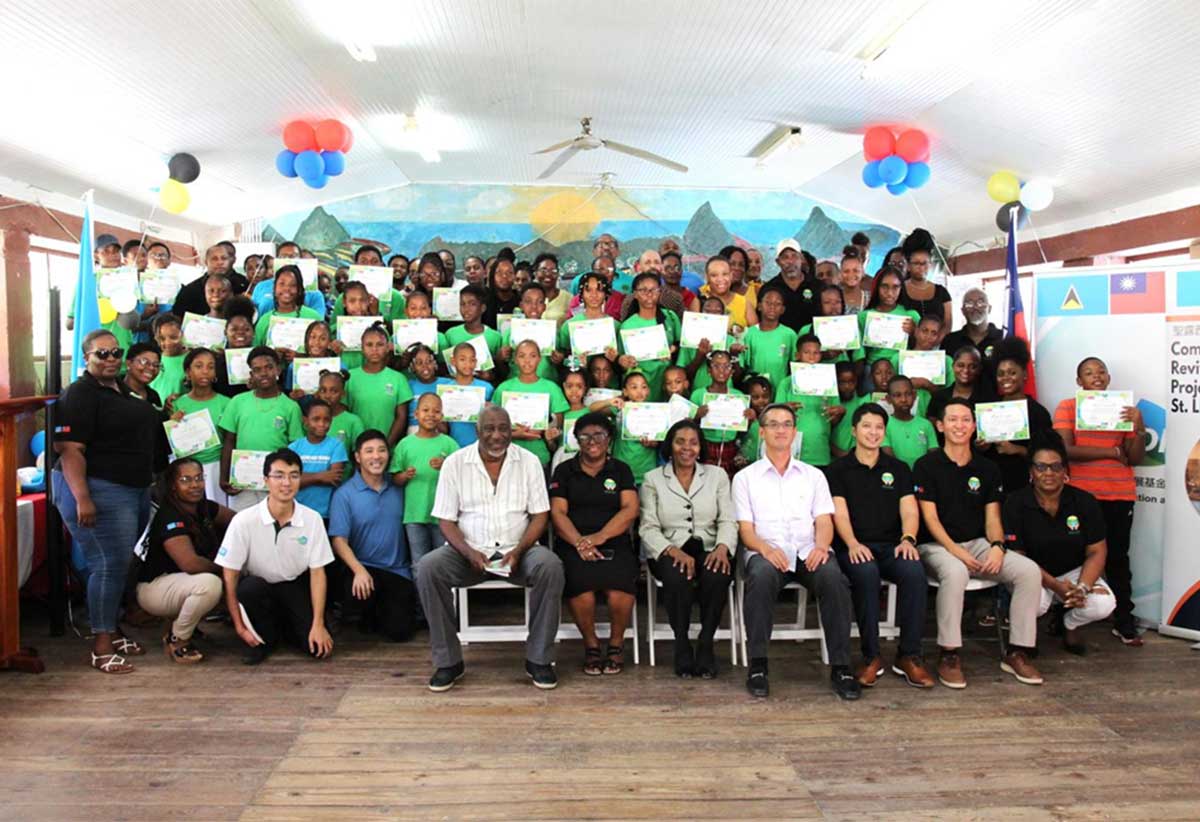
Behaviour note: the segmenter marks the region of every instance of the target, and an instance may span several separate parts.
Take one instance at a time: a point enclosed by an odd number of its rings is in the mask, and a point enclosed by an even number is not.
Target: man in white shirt
[[[243,662],[252,665],[262,663],[282,638],[319,658],[330,656],[334,644],[324,624],[327,583],[324,567],[334,560],[322,519],[315,511],[293,500],[300,487],[302,461],[296,453],[286,448],[270,453],[263,462],[268,496],[263,501],[233,516],[215,561],[222,568],[227,604],[236,632],[249,648]]]
[[[487,406],[480,412],[477,423],[478,443],[453,453],[442,464],[432,515],[437,517],[447,544],[425,555],[418,564],[417,588],[429,628],[435,670],[428,687],[435,692],[447,691],[465,674],[452,589],[477,584],[488,579],[488,571],[530,588],[526,670],[536,687],[550,690],[558,684],[553,665],[565,574],[559,557],[536,541],[546,529],[550,507],[544,471],[536,455],[512,443],[512,426],[508,413],[498,406]]]
[[[744,611],[748,641],[749,671],[746,687],[753,697],[768,697],[767,651],[772,629],[774,607],[780,590],[789,582],[798,581],[816,595],[829,656],[832,688],[842,700],[859,699],[862,688],[849,670],[851,597],[849,583],[832,554],[834,506],[825,477],[819,469],[791,458],[791,446],[796,434],[794,409],[785,404],[768,405],[760,417],[760,432],[767,456],[736,473],[732,488],[735,512],[743,547]]]

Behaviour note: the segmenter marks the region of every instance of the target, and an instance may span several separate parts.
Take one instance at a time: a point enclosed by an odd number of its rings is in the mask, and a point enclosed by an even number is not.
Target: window
[[[76,281],[78,274],[78,245],[47,238],[31,236],[29,258],[31,279],[33,339],[32,344],[34,356],[44,358],[46,354],[49,293],[51,287],[57,287],[60,292],[60,302],[62,346],[61,353],[69,360],[70,355],[71,335],[66,326],[66,318],[73,301]]]

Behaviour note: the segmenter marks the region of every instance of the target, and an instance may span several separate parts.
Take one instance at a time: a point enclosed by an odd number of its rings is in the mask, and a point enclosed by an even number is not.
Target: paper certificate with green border
[[[672,423],[668,403],[642,402],[629,402],[624,404],[621,414],[621,435],[623,440],[646,440],[660,441],[664,439]]]
[[[484,372],[492,370],[495,366],[493,358],[485,336],[486,335],[480,334],[463,341],[472,345],[476,353],[476,372]],[[452,349],[445,352],[448,366],[453,370],[453,366],[449,364],[449,359],[452,354]]]
[[[190,312],[185,312],[181,325],[182,341],[185,348],[207,348],[215,350],[223,349],[225,343],[225,336],[226,320],[212,317],[204,316]]]
[[[995,442],[1028,440],[1030,436],[1028,412],[1028,406],[1026,400],[1017,400],[988,403],[980,403],[975,406],[977,433],[977,439],[981,442]]]
[[[228,381],[230,385],[244,385],[248,383],[250,372],[248,364],[248,358],[251,348],[233,348],[224,351]]]
[[[301,390],[308,394],[315,394],[319,387],[321,371],[338,372],[341,368],[340,357],[334,357],[310,358],[295,358],[292,363],[293,373],[293,387]]]
[[[298,268],[306,291],[319,291],[319,261],[315,258],[276,258],[273,265],[276,272],[285,265],[293,265]]]
[[[393,337],[394,349],[398,354],[415,344],[424,344],[436,353],[438,352],[438,341],[437,320],[433,318],[418,318],[414,319],[399,319],[393,320]]]
[[[707,412],[700,422],[700,428],[723,431],[746,431],[748,427],[748,421],[744,415],[749,406],[749,398],[743,395],[723,394],[704,392],[704,403],[707,407]]]
[[[513,314],[496,314],[496,331],[503,337],[507,331],[511,331],[512,322],[517,316]],[[556,330],[557,332],[557,323]]]
[[[840,316],[815,317],[813,321],[813,332],[821,340],[821,351],[841,351],[856,350],[861,347],[858,319],[855,315],[838,315]]]
[[[1078,390],[1076,394],[1076,413],[1075,426],[1077,430],[1127,432],[1133,430],[1133,421],[1121,419],[1125,407],[1134,406],[1133,391],[1106,391]]]
[[[583,405],[588,408],[593,404],[601,401],[614,399],[622,396],[622,392],[616,389],[600,388],[589,388],[583,399]]]
[[[460,310],[460,295],[457,289],[445,287],[436,287],[433,289],[432,304],[433,315],[442,321],[462,321]]]
[[[670,346],[664,326],[660,324],[635,328],[625,328],[620,330],[621,340],[625,353],[640,361],[670,360]]]
[[[550,394],[537,392],[512,392],[504,391],[501,406],[508,412],[513,425],[521,425],[536,430],[547,430],[550,412]]]
[[[667,403],[669,408],[672,425],[682,419],[690,419],[694,418],[699,406],[689,400],[681,395],[676,394],[671,396]]]
[[[527,340],[534,341],[543,355],[548,355],[554,351],[558,328],[557,323],[553,320],[534,319],[522,317],[512,317],[509,329],[511,344],[515,351],[517,345]]]
[[[196,454],[208,449],[219,446],[221,442],[208,409],[205,408],[184,416],[181,420],[167,420],[163,425],[174,456],[178,459]]]
[[[697,349],[704,338],[708,340],[712,350],[726,350],[730,321],[727,315],[708,314],[697,312],[685,311],[682,318],[680,341],[680,348]]]
[[[307,329],[313,320],[302,317],[285,317],[273,314],[269,320],[266,338],[267,345],[272,348],[279,348],[291,350],[296,353],[305,353],[304,342]]]
[[[572,353],[580,358],[597,354],[603,354],[607,349],[616,347],[616,332],[614,320],[609,316],[597,319],[572,321],[567,324]]]
[[[235,488],[244,490],[266,491],[266,482],[263,473],[264,462],[270,452],[250,450],[234,449],[231,455],[229,484]]]
[[[349,281],[359,281],[365,286],[369,294],[382,302],[390,299],[393,283],[393,273],[391,268],[386,266],[375,266],[351,265],[348,272]]]
[[[904,330],[904,324],[906,320],[910,319],[907,315],[898,313],[894,314],[874,311],[866,311],[865,316],[864,336],[863,343],[866,347],[896,350],[906,349],[908,344],[908,335]]]
[[[574,432],[575,425],[579,418],[578,417],[564,421],[564,429],[562,450],[568,454],[578,453],[579,449],[579,444]]]
[[[836,369],[835,365],[831,363],[811,363],[791,362],[790,366],[791,374],[791,389],[794,394],[805,396],[838,397]]]
[[[172,304],[177,296],[180,286],[177,274],[172,268],[162,269],[148,269],[140,274],[140,291],[143,301],[152,304]]]
[[[482,386],[439,384],[436,388],[436,393],[442,400],[442,407],[443,419],[448,422],[477,422],[479,414],[485,403],[485,390]]]
[[[356,316],[344,315],[336,319],[336,326],[337,340],[343,344],[343,350],[352,351],[362,351],[362,334],[375,323],[384,321],[382,316]]]
[[[899,355],[899,367],[901,375],[911,378],[923,378],[938,386],[945,386],[947,377],[945,365],[946,361],[946,352],[939,350],[926,351],[900,350]]]

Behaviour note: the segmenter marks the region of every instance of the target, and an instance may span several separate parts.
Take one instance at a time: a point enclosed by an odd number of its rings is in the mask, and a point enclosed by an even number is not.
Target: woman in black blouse
[[[118,626],[118,610],[135,544],[149,517],[149,491],[155,459],[156,439],[162,432],[160,412],[135,394],[117,377],[124,353],[112,333],[100,329],[85,336],[82,347],[87,369],[58,399],[54,449],[59,459],[51,474],[55,503],[72,537],[81,547],[88,564],[87,601],[94,642],[90,664],[105,673],[122,674],[134,671],[126,657],[146,653],[138,643],[124,637]]]
[[[952,299],[947,289],[926,279],[931,260],[929,251],[922,249],[914,249],[907,254],[907,278],[901,291],[899,302],[902,307],[915,311],[922,317],[932,313],[943,317],[943,329],[950,330],[952,321]]]
[[[638,515],[638,497],[632,471],[625,463],[610,456],[607,449],[616,432],[610,419],[604,413],[588,413],[579,418],[574,429],[579,445],[579,454],[557,466],[550,484],[551,518],[556,533],[556,551],[563,563],[566,578],[564,591],[568,607],[585,641],[585,675],[618,674],[623,670],[624,635],[634,608],[639,564],[629,530]],[[605,593],[610,614],[611,630],[606,654],[602,655],[595,629],[596,593]]]
[[[996,345],[994,356],[998,401],[1024,401],[1027,407],[1030,436],[1030,440],[1011,442],[1007,441],[991,443],[981,449],[981,453],[996,463],[1001,472],[1004,492],[1006,496],[1029,484],[1028,451],[1029,443],[1044,436],[1053,430],[1053,421],[1047,409],[1025,393],[1027,374],[1030,357],[1027,345],[1018,338],[1007,338]]]

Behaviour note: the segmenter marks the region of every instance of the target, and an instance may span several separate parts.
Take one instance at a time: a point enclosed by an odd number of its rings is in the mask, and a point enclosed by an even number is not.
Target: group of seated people
[[[930,251],[922,245],[891,253],[863,297],[866,251],[850,247],[839,270],[820,278],[792,239],[778,245],[779,276],[763,285],[750,275],[755,260],[740,247],[705,261],[705,286],[692,293],[665,264],[678,251],[645,252],[622,292],[606,234],[596,267],[559,292],[557,260],[542,254],[527,285],[516,292],[511,254],[471,265],[483,282],[458,288],[459,322],[439,322],[435,345],[396,346],[387,323],[368,324],[355,346],[336,335],[339,317],[373,316],[385,306],[360,283],[341,279],[333,323],[304,314],[300,269],[275,260],[273,308],[230,314],[238,298],[210,309],[225,317],[225,347],[185,347],[179,315],[164,309],[150,321],[155,341],[128,344],[104,327],[84,342],[87,370],[59,400],[55,502],[85,555],[95,668],[125,674],[144,648],[118,627],[123,600],[169,621],[163,648],[179,664],[201,661],[195,626],[222,603],[253,664],[287,641],[323,658],[333,651],[325,614],[402,642],[427,622],[433,657],[432,690],[449,690],[464,673],[452,590],[498,576],[530,588],[526,671],[538,688],[555,687],[555,644],[563,599],[584,640],[584,674],[620,674],[642,559],[660,582],[675,640],[674,669],[679,677],[716,677],[715,638],[735,574],[741,574],[750,693],[768,694],[767,652],[777,594],[793,580],[816,595],[836,694],[854,700],[884,672],[879,633],[881,584],[896,583],[900,639],[892,670],[913,686],[962,688],[962,597],[970,578],[993,580],[1011,591],[1009,643],[1000,667],[1027,685],[1043,682],[1034,665],[1037,618],[1049,611],[1068,651],[1084,653],[1079,627],[1117,613],[1116,635],[1135,645],[1128,564],[1132,471],[1145,452],[1141,415],[1127,408],[1133,432],[1075,431],[1074,400],[1064,401],[1053,416],[1023,392],[1028,351],[998,337],[981,290],[964,297],[965,329],[946,334],[949,304],[924,277]],[[854,309],[903,313],[913,349],[947,351],[947,385],[900,375],[895,349],[829,350],[812,331],[814,317],[850,314]],[[572,323],[622,315],[619,330],[663,326],[670,346],[660,359],[634,357],[617,344],[584,356],[574,346]],[[1028,402],[1031,439],[978,445],[973,404],[991,398]],[[446,262],[433,253],[422,258],[415,288],[395,291],[386,310],[408,319],[432,318],[433,288],[446,288]],[[687,400],[661,439],[623,434],[627,404]],[[727,340],[680,347],[681,314],[666,306],[671,293],[686,310],[729,316]],[[217,436],[194,454],[173,459],[163,426],[208,410]],[[838,398],[799,394],[788,376],[792,361],[836,365]],[[560,323],[550,347],[496,328],[505,314]],[[271,314],[309,318],[303,352],[270,344]],[[478,390],[483,398],[473,421],[445,419],[442,387]],[[930,581],[937,584],[938,663],[931,674],[920,651]],[[745,398],[744,431],[705,424],[720,394]],[[312,393],[297,385],[297,359],[336,356],[342,368],[322,370]],[[264,481],[257,491],[234,479],[237,453],[258,454]],[[1077,370],[1080,387],[1108,387],[1103,361],[1089,357]],[[512,398],[547,394],[542,420],[517,419]],[[851,619],[859,626],[864,659],[851,670]],[[597,602],[606,602],[611,635],[596,636]],[[229,352],[248,348],[242,380],[230,369]],[[157,511],[147,530],[153,479],[161,479]],[[693,604],[700,605],[700,637],[688,640]],[[133,545],[146,530],[133,573]],[[369,247],[358,258],[382,263]]]

